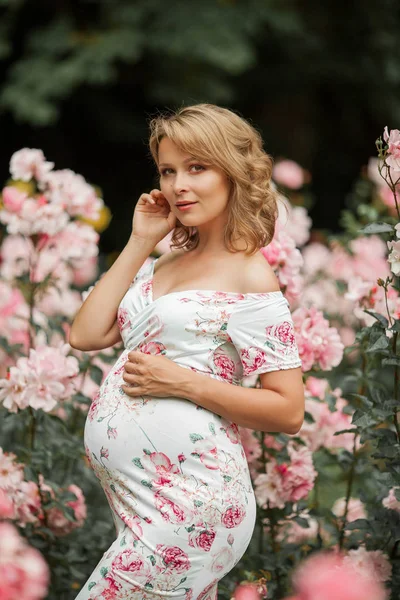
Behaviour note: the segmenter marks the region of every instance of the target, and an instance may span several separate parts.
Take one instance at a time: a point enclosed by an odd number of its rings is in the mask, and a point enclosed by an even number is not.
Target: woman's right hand
[[[157,189],[153,189],[150,193],[142,193],[135,207],[132,224],[132,236],[154,242],[154,246],[161,241],[176,225],[176,217],[170,209],[169,203],[161,191]]]

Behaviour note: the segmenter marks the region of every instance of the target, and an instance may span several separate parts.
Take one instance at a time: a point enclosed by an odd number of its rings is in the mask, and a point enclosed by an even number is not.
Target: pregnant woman
[[[141,195],[135,208],[131,237],[117,260],[91,291],[75,318],[70,335],[70,346],[86,351],[103,349],[123,340],[125,348],[94,398],[87,417],[84,439],[87,456],[106,493],[118,534],[76,599],[83,600],[158,600],[168,598],[183,600],[217,600],[217,584],[243,556],[252,536],[256,515],[256,504],[238,425],[266,432],[297,433],[304,417],[304,398],[299,356],[294,338],[292,319],[274,273],[259,250],[272,240],[277,213],[276,194],[271,186],[272,160],[263,150],[259,133],[235,113],[216,106],[203,104],[184,108],[176,113],[158,117],[151,122],[150,148],[159,173],[159,188]],[[147,260],[156,245],[173,229],[172,251],[155,260]],[[259,374],[262,388],[242,388],[243,377]]]

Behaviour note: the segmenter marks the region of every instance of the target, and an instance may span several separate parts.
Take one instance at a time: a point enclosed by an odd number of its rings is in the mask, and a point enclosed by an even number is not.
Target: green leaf
[[[151,482],[146,480],[142,480],[141,483],[143,485],[151,489],[153,487]]]
[[[364,309],[364,313],[365,312],[373,317],[378,320],[385,329],[389,326],[388,320],[387,318],[380,314],[370,310]]]
[[[209,426],[209,429],[212,433],[213,434],[215,435],[216,431],[215,433],[215,428],[214,424],[210,422],[208,426]]]
[[[384,358],[382,361],[382,365],[387,366],[400,366],[400,357],[390,357],[388,358]]]
[[[89,370],[90,377],[96,384],[100,386],[103,378],[103,371],[96,365],[90,365]]]
[[[189,433],[190,440],[194,443],[196,442],[205,439],[200,434],[192,433],[190,435]]]
[[[108,572],[108,568],[106,567],[101,567],[100,572],[101,576],[104,578],[105,578]]]
[[[136,457],[132,459],[132,461],[135,465],[136,466],[141,469],[145,469],[144,468],[139,457]]]
[[[389,340],[388,339],[385,335],[381,335],[366,351],[366,353],[370,353],[379,352],[388,348],[389,344]]]
[[[394,231],[394,227],[388,223],[382,222],[374,222],[376,223],[371,223],[366,226],[360,230],[359,229],[359,233],[368,234],[391,233],[395,232]]]

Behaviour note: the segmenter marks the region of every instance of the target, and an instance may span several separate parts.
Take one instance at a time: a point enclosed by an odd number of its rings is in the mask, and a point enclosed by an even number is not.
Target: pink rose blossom
[[[349,500],[346,519],[347,522],[351,522],[360,519],[366,519],[367,517],[364,505],[359,499],[355,498],[350,498]],[[336,500],[332,508],[332,511],[337,517],[342,518],[345,512],[345,497]]]
[[[296,190],[302,187],[305,181],[304,176],[304,172],[302,168],[294,161],[285,159],[278,162],[274,165],[273,172],[273,178],[275,182],[286,187],[290,189]]]
[[[0,380],[0,400],[10,412],[15,412],[28,406],[48,412],[54,409],[58,401],[68,398],[76,390],[74,379],[79,372],[79,362],[74,356],[66,356],[70,349],[69,344],[61,343],[58,348],[42,346],[30,350],[29,357],[22,357],[18,359],[15,367],[11,367],[9,378]]]
[[[396,488],[391,488],[389,491],[388,496],[383,499],[382,502],[383,506],[389,509],[394,510],[398,512],[400,512],[400,501],[396,498],[395,494],[395,490],[399,489],[398,487]]]
[[[224,526],[229,529],[237,527],[243,520],[245,518],[246,512],[244,507],[238,504],[236,504],[227,508],[221,517],[221,521]]]
[[[306,372],[316,366],[325,371],[330,370],[341,362],[344,348],[337,330],[333,327],[329,327],[329,323],[323,316],[322,312],[312,307],[310,308],[300,307],[293,312],[292,316],[296,334],[296,339],[300,357],[302,362],[302,369]]]
[[[311,219],[308,215],[307,210],[301,206],[293,206],[288,202],[284,202],[288,210],[288,218],[286,215],[286,210],[279,211],[279,219],[288,235],[293,239],[297,247],[302,247],[309,240],[310,234],[310,230],[312,223]]]
[[[9,186],[2,189],[2,199],[5,210],[11,213],[19,213],[22,207],[28,196],[26,193],[13,186]]]
[[[195,548],[199,548],[208,553],[211,549],[216,536],[216,533],[213,527],[211,527],[200,529],[202,525],[195,527],[197,528],[190,533],[188,542],[191,547]]]
[[[166,568],[173,571],[177,573],[183,573],[190,569],[190,561],[188,556],[183,550],[176,546],[166,546],[162,544],[157,544],[156,549],[156,553],[160,555],[162,561]]]
[[[94,220],[99,218],[100,212],[104,205],[103,200],[97,196],[93,187],[80,175],[75,173],[69,169],[57,170],[48,173],[41,183],[41,187],[46,193],[54,204],[59,206],[68,213],[71,217],[80,216]]]
[[[392,566],[387,556],[381,550],[369,551],[364,548],[361,545],[358,549],[349,550],[347,555],[344,559],[345,564],[351,564],[361,576],[372,576],[375,581],[384,582],[391,578],[392,570]]]
[[[43,179],[48,172],[54,167],[54,163],[46,161],[42,150],[27,148],[23,148],[12,155],[10,162],[10,172],[14,180],[29,181],[34,178],[39,181]]]
[[[0,519],[8,519],[13,518],[14,514],[14,507],[13,503],[10,498],[1,487],[0,489]]]
[[[0,523],[0,598],[6,600],[41,600],[47,596],[48,587],[50,579],[50,575],[48,567],[42,556],[36,549],[29,547],[25,539],[20,536],[14,526],[9,523]]]
[[[315,397],[320,399],[320,401],[324,399],[328,390],[329,384],[328,380],[323,378],[317,378],[312,376],[308,376],[306,380],[305,387],[305,392],[307,396]]]
[[[386,595],[384,588],[370,575],[363,577],[358,577],[355,568],[344,560],[343,556],[337,553],[323,551],[312,555],[300,564],[297,568],[292,579],[296,595],[287,600],[386,600]]]
[[[261,248],[261,252],[276,273],[279,280],[280,285],[283,290],[288,301],[292,302],[298,298],[302,289],[302,279],[300,273],[300,269],[303,264],[303,258],[292,237],[286,232],[278,221],[276,224],[274,238],[268,246]]]
[[[254,480],[256,498],[259,505],[265,509],[268,505],[272,508],[284,508],[286,502],[296,502],[302,498],[306,497],[308,493],[313,487],[317,473],[313,464],[311,451],[305,446],[296,447],[293,441],[290,441],[287,446],[290,459],[289,463],[278,464],[275,458],[271,457],[267,463],[265,474],[261,473]]]
[[[388,155],[386,161],[389,166],[393,171],[396,176],[400,169],[400,131],[397,129],[391,130],[389,134],[387,126],[386,125],[383,136],[385,141],[388,145]]]

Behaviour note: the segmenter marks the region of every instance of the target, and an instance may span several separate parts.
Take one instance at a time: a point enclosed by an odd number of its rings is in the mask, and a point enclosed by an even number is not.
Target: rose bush
[[[225,433],[244,447],[258,505],[255,531],[246,554],[219,585],[219,600],[265,598],[281,600],[290,593],[297,599],[309,598],[313,570],[321,567],[321,590],[330,586],[332,568],[342,569],[343,578],[372,574],[377,587],[370,586],[371,600],[383,598],[383,587],[394,600],[400,591],[399,555],[400,513],[398,393],[400,361],[397,342],[400,325],[399,266],[397,234],[399,230],[399,132],[386,130],[377,143],[379,159],[371,161],[351,195],[349,209],[343,213],[343,234],[324,238],[313,233],[306,208],[312,200],[308,187],[311,175],[292,161],[283,161],[275,167],[275,181],[284,195],[274,238],[262,252],[275,270],[292,311],[294,328],[285,323],[274,333],[288,344],[296,342],[302,357],[307,415],[298,435],[270,434],[230,426]],[[106,502],[85,455],[82,438],[85,418],[95,413],[98,388],[121,350],[121,345],[98,352],[78,352],[66,344],[71,320],[98,276],[98,231],[110,218],[99,193],[80,176],[69,170],[56,171],[40,150],[24,149],[14,154],[10,163],[11,178],[3,189],[0,216],[0,356],[1,360],[0,387],[1,448],[0,453],[0,508],[3,524],[20,530],[35,553],[40,551],[47,562],[51,581],[38,566],[38,599],[48,591],[48,598],[73,598],[113,539],[113,524]],[[157,491],[156,506],[169,522],[190,526],[190,545],[207,553],[217,532],[214,523],[192,523],[190,509],[179,508]],[[218,519],[229,532],[225,555],[215,557],[212,568],[216,574],[235,560],[230,547],[243,516],[240,504],[229,506]],[[160,568],[184,573],[187,558],[174,547],[159,545]],[[176,468],[159,452],[140,458],[157,478],[171,478]],[[118,570],[135,568],[144,582],[150,574],[146,560],[127,550]],[[311,561],[292,582],[292,573],[309,554],[328,549],[335,551],[335,563]],[[201,462],[211,469],[216,468],[217,448],[199,440],[195,449]],[[156,254],[169,251],[169,235],[154,249]],[[6,575],[19,565],[17,558],[1,567]],[[140,536],[140,520],[132,517],[128,525]],[[259,387],[259,378],[246,377],[244,386]],[[102,598],[101,583],[90,592]],[[228,378],[229,364],[219,365]]]

